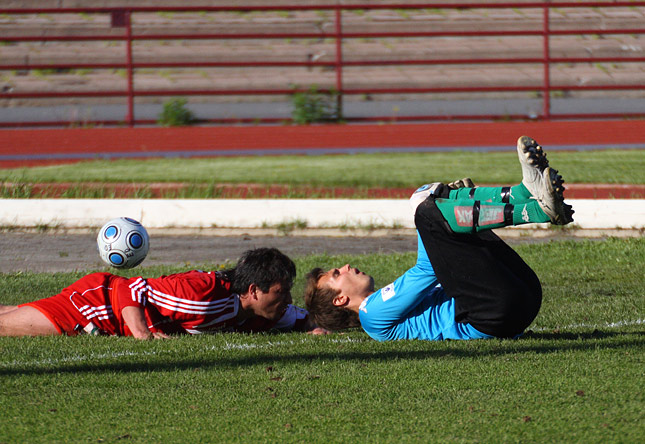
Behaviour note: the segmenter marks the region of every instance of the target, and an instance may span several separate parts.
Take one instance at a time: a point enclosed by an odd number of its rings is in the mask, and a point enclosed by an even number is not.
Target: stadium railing
[[[54,42],[121,42],[123,61],[83,62],[87,54],[80,52],[77,58],[51,63],[32,62],[27,54],[21,64],[6,57],[0,58],[0,74],[10,72],[26,75],[36,73],[63,73],[72,70],[118,70],[123,73],[125,88],[94,88],[63,90],[12,86],[9,81],[0,92],[0,103],[8,104],[11,100],[121,98],[127,101],[123,119],[84,122],[111,125],[151,124],[155,121],[135,118],[135,101],[139,98],[182,96],[290,96],[311,91],[311,85],[296,86],[292,83],[277,87],[171,88],[139,87],[138,79],[147,69],[246,68],[319,69],[333,72],[333,81],[316,89],[317,93],[332,94],[341,115],[346,96],[425,95],[447,95],[499,93],[518,93],[531,94],[542,101],[541,112],[530,118],[544,120],[580,118],[643,118],[645,112],[606,113],[601,110],[584,113],[552,113],[550,98],[578,92],[645,91],[641,68],[641,77],[605,81],[557,83],[551,79],[555,66],[599,65],[643,64],[642,48],[630,57],[612,52],[567,55],[566,51],[553,55],[552,39],[567,36],[596,39],[612,36],[638,38],[645,33],[645,23],[632,27],[633,19],[620,23],[620,14],[644,15],[645,2],[634,1],[594,2],[518,2],[480,3],[455,1],[446,3],[384,4],[329,4],[242,6],[192,6],[162,7],[140,6],[109,8],[0,8],[0,49],[28,42],[44,45]],[[264,59],[240,60],[214,60],[210,57],[200,61],[164,61],[162,54],[154,61],[138,61],[132,46],[146,41],[167,42],[205,40],[266,41],[306,41],[310,39],[325,43],[333,52],[320,59],[309,53],[304,61],[272,54]],[[541,53],[518,58],[517,50],[508,57],[484,54],[480,57],[408,57],[345,57],[349,42],[377,40],[429,39],[435,43],[439,39],[496,38],[510,39],[528,37],[541,39]],[[478,83],[456,84],[403,85],[392,82],[384,86],[345,81],[348,69],[368,69],[376,67],[429,67],[474,66],[483,71],[489,67],[518,65],[541,69],[539,81],[520,82],[516,84],[491,84],[485,73]],[[326,17],[324,25],[313,31],[276,26],[257,32],[236,32],[235,27],[195,32],[151,32],[145,29],[145,19],[153,14],[253,14],[319,14]],[[511,11],[520,18],[525,14],[539,15],[540,20],[506,20],[505,26],[468,29],[468,19],[453,25],[447,19],[439,27],[436,20],[404,24],[405,29],[388,25],[388,21],[352,30],[347,15],[359,16],[377,11],[394,11],[401,16],[416,11],[432,15],[483,10],[492,11]],[[20,25],[32,18],[58,23],[53,17],[70,17],[70,15],[89,15],[89,21],[98,16],[110,25],[91,32],[45,24],[38,33],[21,30]],[[465,114],[455,115],[401,115],[398,120],[438,120],[527,119],[526,115]],[[587,26],[569,26],[560,16],[603,15],[605,11],[614,11],[612,27],[606,27],[607,20],[584,19],[577,22]],[[6,126],[70,125],[70,121],[23,121],[0,124]],[[284,118],[206,119],[215,123],[284,121]],[[364,121],[392,120],[392,116],[355,116],[347,120]]]

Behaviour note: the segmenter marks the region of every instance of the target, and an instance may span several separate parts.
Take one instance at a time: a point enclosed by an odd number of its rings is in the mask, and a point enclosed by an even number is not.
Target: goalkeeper
[[[411,196],[418,236],[418,256],[416,265],[392,283],[375,292],[373,278],[348,264],[331,270],[314,269],[308,274],[305,301],[310,315],[318,326],[332,331],[360,325],[375,340],[420,339],[427,340],[496,338],[512,338],[522,333],[536,317],[541,306],[542,292],[538,277],[519,255],[490,230],[511,225],[550,222],[559,226],[572,222],[573,209],[563,201],[564,182],[555,169],[550,168],[544,152],[534,139],[523,136],[518,139],[517,149],[523,173],[522,183],[512,187],[476,187],[467,179],[448,185],[437,183],[422,186]]]

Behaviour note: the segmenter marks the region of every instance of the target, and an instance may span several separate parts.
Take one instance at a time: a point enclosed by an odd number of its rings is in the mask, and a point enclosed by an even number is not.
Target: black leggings
[[[418,206],[415,217],[415,223],[437,277],[447,294],[455,300],[455,321],[462,323],[469,323],[479,331],[500,338],[513,337],[523,332],[537,316],[541,305],[542,295],[541,283],[535,273],[523,260],[519,255],[491,231],[483,231],[476,234],[459,234],[452,231],[431,196]]]

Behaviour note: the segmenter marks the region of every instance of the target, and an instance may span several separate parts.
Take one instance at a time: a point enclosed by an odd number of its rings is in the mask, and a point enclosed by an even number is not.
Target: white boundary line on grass
[[[562,327],[548,327],[532,328],[526,329],[538,332],[548,331],[552,331],[556,329],[561,330],[567,330],[579,328],[613,328],[626,326],[641,325],[645,324],[645,319],[640,319],[633,321],[620,321],[612,323],[607,323],[603,325],[581,323],[579,324],[574,324]]]
[[[63,358],[31,361],[13,361],[9,363],[0,363],[0,368],[9,368],[21,366],[32,366],[53,365],[69,363],[77,363],[89,361],[96,361],[107,358],[114,358],[138,356],[154,356],[166,353],[174,353],[174,351],[169,350],[161,353],[148,351],[140,352],[130,352],[128,351],[113,353],[92,354],[84,356],[77,355]],[[233,343],[226,343],[222,346],[214,346],[204,349],[208,351],[223,350],[259,350],[285,346],[289,346],[307,343],[309,339],[302,339],[298,341],[292,340],[271,342],[261,344]],[[628,326],[641,325],[645,324],[645,319],[639,319],[635,320],[626,320],[602,324],[576,324],[560,327],[545,327],[529,329],[536,332],[559,330],[568,330],[580,328],[615,328]],[[371,341],[370,339],[357,339],[349,338],[330,338],[328,342],[335,343],[359,343]]]
[[[249,344],[241,343],[243,344],[228,343],[224,345],[224,347],[217,347],[213,346],[208,349],[212,350],[216,350],[220,349],[225,350],[242,350],[261,349],[270,348],[275,346],[279,347],[281,346],[303,344],[309,341],[306,339],[302,339],[299,341],[292,341],[294,340],[284,341],[270,342],[263,344]],[[365,339],[341,338],[340,339],[334,338],[330,338],[330,343],[357,343],[366,342],[369,340]]]
[[[55,359],[51,359],[28,361],[15,361],[8,363],[0,363],[0,368],[11,368],[15,366],[32,366],[53,365],[71,363],[78,363],[90,361],[97,361],[108,358],[134,357],[139,356],[157,356],[163,354],[174,354],[173,349],[168,351],[158,352],[148,351],[136,352],[128,351],[96,354],[92,353],[83,356],[77,355]],[[266,349],[283,346],[289,346],[307,343],[308,339],[301,339],[299,342],[294,340],[270,342],[262,344],[244,344],[226,343],[222,346],[213,346],[201,349],[205,351]],[[368,339],[338,338],[330,338],[330,343],[357,343],[370,341]]]

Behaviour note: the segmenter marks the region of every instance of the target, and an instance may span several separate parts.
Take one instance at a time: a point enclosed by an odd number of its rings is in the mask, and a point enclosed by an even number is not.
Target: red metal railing
[[[122,90],[104,89],[77,91],[0,91],[0,100],[22,99],[123,97],[127,100],[127,110],[124,120],[85,123],[116,124],[124,122],[131,126],[154,121],[135,118],[135,98],[173,96],[234,96],[289,95],[310,90],[306,87],[178,89],[135,88],[136,70],[171,68],[259,68],[266,67],[299,68],[326,67],[334,70],[335,81],[333,88],[320,88],[320,92],[338,92],[338,108],[342,109],[344,95],[491,93],[541,93],[542,111],[538,119],[630,117],[645,118],[645,111],[628,113],[583,113],[554,115],[551,110],[551,95],[559,91],[645,91],[645,75],[636,76],[635,81],[618,83],[572,84],[554,84],[551,79],[552,67],[558,64],[645,63],[645,57],[603,56],[552,56],[550,39],[560,36],[640,36],[645,34],[645,21],[635,27],[552,29],[552,15],[563,9],[577,10],[626,8],[645,15],[645,2],[634,1],[596,2],[560,2],[487,3],[366,4],[346,5],[339,4],[254,6],[213,6],[90,8],[48,8],[42,9],[0,8],[0,15],[15,16],[30,14],[109,14],[112,29],[109,33],[64,35],[56,34],[27,35],[4,33],[0,25],[0,43],[36,42],[121,41],[125,43],[124,63],[4,63],[0,59],[0,72],[12,70],[125,69],[126,88]],[[324,61],[265,60],[178,62],[139,62],[133,54],[133,41],[161,41],[220,40],[225,39],[246,40],[257,39],[334,39],[334,60]],[[344,60],[345,42],[358,39],[428,38],[437,39],[452,37],[532,37],[542,38],[542,55],[529,57],[409,58],[401,60],[375,59]],[[278,11],[325,11],[333,13],[333,31],[252,33],[247,32],[151,33],[138,32],[132,16],[147,13],[191,13],[274,12]],[[397,30],[382,30],[362,32],[344,31],[343,20],[348,12],[384,10],[421,10],[425,8],[440,9],[448,11],[487,10],[541,10],[541,29],[453,30],[449,29],[401,31]],[[530,64],[542,66],[542,79],[540,84],[501,85],[471,84],[462,85],[362,87],[345,85],[344,70],[351,67],[398,66],[447,66],[468,65],[489,66],[495,64],[513,65]],[[527,115],[425,115],[400,117],[396,120],[496,119],[526,119]],[[62,125],[70,122],[26,122],[0,123],[0,126]],[[285,119],[211,119],[212,122],[239,121],[276,121]],[[359,117],[350,120],[390,120],[391,116]],[[123,28],[122,32],[113,30]]]

